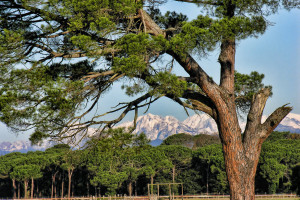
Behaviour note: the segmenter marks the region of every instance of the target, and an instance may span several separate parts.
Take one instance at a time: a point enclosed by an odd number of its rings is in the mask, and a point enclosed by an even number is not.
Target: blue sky
[[[276,14],[267,18],[275,24],[268,28],[264,35],[257,38],[252,38],[240,41],[237,46],[236,63],[236,69],[242,73],[248,73],[255,71],[265,74],[264,84],[273,86],[273,95],[268,101],[265,109],[264,114],[268,115],[278,107],[288,103],[293,107],[292,113],[300,114],[300,10],[296,10],[288,11],[282,10]],[[171,115],[182,121],[187,118],[184,110],[171,101],[166,99],[162,99],[150,106],[149,113],[165,116]],[[200,12],[200,8],[189,3],[182,3],[171,1],[162,6],[162,12],[166,12],[167,10],[181,12],[187,15],[189,19],[195,18]],[[120,85],[116,84],[114,89],[108,93],[99,103],[99,110],[105,112],[107,105],[114,106],[120,101],[127,102],[128,98],[122,95],[120,89]],[[219,77],[220,68],[217,62],[218,55],[218,51],[214,51],[210,56],[205,59],[197,60],[207,73],[217,81]],[[4,124],[0,123],[0,142],[6,141],[27,140],[29,133],[20,133],[18,136],[8,131]],[[127,116],[125,120],[132,120],[132,113]],[[143,114],[143,109],[138,113]],[[178,69],[178,73],[183,72]],[[194,113],[190,112],[191,116]]]

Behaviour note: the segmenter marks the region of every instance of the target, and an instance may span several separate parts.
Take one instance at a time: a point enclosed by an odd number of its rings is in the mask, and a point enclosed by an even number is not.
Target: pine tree
[[[223,148],[226,170],[230,188],[231,199],[254,199],[254,179],[262,143],[271,133],[292,108],[285,105],[277,109],[261,124],[262,113],[271,91],[270,87],[261,85],[254,90],[245,90],[251,94],[251,98],[235,87],[235,64],[236,42],[249,37],[256,37],[264,33],[269,24],[266,17],[282,7],[286,9],[299,8],[299,1],[295,0],[286,1],[274,0],[270,1],[238,0],[218,0],[194,1],[203,9],[207,11],[207,16],[200,15],[194,20],[187,22],[185,15],[167,12],[163,17],[154,5],[161,1],[105,0],[1,0],[0,5],[0,55],[1,79],[0,98],[1,120],[15,130],[35,129],[31,139],[34,143],[48,136],[59,138],[85,136],[91,126],[99,125],[100,129],[110,128],[122,120],[127,113],[134,110],[136,119],[139,108],[147,106],[164,96],[187,108],[207,113],[216,121]],[[130,102],[125,103],[121,102],[118,107],[102,115],[97,114],[87,119],[88,114],[95,111],[101,95],[109,90],[116,81],[123,81],[123,87],[129,96],[139,96]],[[220,84],[216,83],[203,69],[192,56],[195,54],[200,57],[221,46],[218,61],[221,67]],[[241,99],[246,99],[248,115],[246,128],[243,135],[239,126],[237,109],[241,104]],[[189,76],[180,77],[172,73],[174,61],[183,68]],[[115,120],[104,120],[101,116],[118,111],[123,111]],[[170,63],[159,62],[166,55],[172,58]],[[27,68],[19,68],[20,64],[24,64]],[[86,58],[86,61],[79,61],[78,58]]]

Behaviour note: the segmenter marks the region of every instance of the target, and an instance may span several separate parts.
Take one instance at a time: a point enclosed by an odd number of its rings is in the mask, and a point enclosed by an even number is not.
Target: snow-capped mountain
[[[175,118],[170,116],[163,117],[156,115],[150,114],[138,117],[137,121],[137,125],[135,133],[139,133],[144,132],[150,140],[163,140],[169,136],[175,134],[181,133],[185,133],[195,135],[202,133],[207,134],[215,134],[218,132],[217,125],[211,117],[206,114],[197,114],[192,116],[181,122]],[[275,130],[278,131],[288,131],[292,133],[300,133],[300,115],[291,113],[287,116]],[[118,126],[127,128],[133,126],[133,122],[125,122]],[[241,123],[242,131],[245,127],[245,122]],[[264,120],[268,117],[264,116],[262,120]]]
[[[291,113],[287,115],[278,126],[276,129],[278,131],[288,131],[292,133],[299,133],[300,135],[300,115],[298,114]]]
[[[150,114],[138,117],[137,121],[137,125],[135,133],[139,133],[143,132],[147,135],[148,139],[156,142],[151,144],[159,144],[163,140],[169,136],[180,133],[185,133],[195,135],[202,133],[207,134],[218,134],[217,126],[213,119],[206,114],[197,114],[192,116],[181,122],[174,117],[170,116],[163,117],[161,116]],[[18,141],[14,142],[4,142],[0,143],[0,155],[16,151],[23,152],[39,150],[43,150],[51,146],[51,142],[44,142],[42,146],[31,146],[30,141]],[[300,133],[300,114],[294,114],[292,113],[287,116],[275,130],[280,131],[288,131],[292,133]],[[123,127],[128,128],[133,126],[133,121],[120,124],[118,127]],[[241,123],[242,131],[244,128],[246,123]],[[263,121],[268,117],[263,116]]]
[[[209,116],[206,114],[203,114],[199,115],[194,115],[190,117],[183,121],[183,124],[187,125],[188,127],[192,128],[198,132],[198,134],[200,133],[204,133],[213,134],[218,132],[217,125],[213,119]]]
[[[43,143],[44,144],[40,146],[36,145],[32,146],[30,142],[28,141],[17,141],[13,142],[4,142],[0,143],[0,155],[1,155],[12,152],[21,152],[26,153],[24,152],[40,150],[42,151],[45,150],[45,149],[50,147],[50,143],[47,142]]]
[[[181,122],[174,117],[170,116],[163,117],[156,115],[150,114],[138,117],[137,122],[135,133],[139,133],[144,132],[150,140],[163,140],[169,136],[180,133],[185,133],[189,134],[194,135],[202,133],[209,134],[213,134],[217,133],[217,126],[215,122],[208,115],[204,114],[196,115],[192,116]],[[125,122],[117,127],[123,127],[128,128],[133,126],[133,122]]]

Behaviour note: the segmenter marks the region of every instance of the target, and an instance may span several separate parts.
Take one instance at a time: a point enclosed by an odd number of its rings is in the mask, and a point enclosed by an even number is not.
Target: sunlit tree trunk
[[[31,178],[31,199],[33,199],[34,187],[34,180],[35,179]]]
[[[16,191],[17,187],[16,189],[16,183],[15,179],[12,179],[13,191],[13,198],[16,199]]]
[[[70,200],[71,194],[71,185],[73,170],[69,169],[68,169],[68,197]]]
[[[26,199],[28,196],[28,180],[24,180],[24,198]]]
[[[132,195],[132,181],[129,181],[128,186],[128,191],[130,198]]]
[[[175,177],[176,169],[174,164],[174,167],[172,169],[172,182],[175,183]]]
[[[56,189],[55,184],[56,174],[59,172],[55,172],[52,176],[51,192],[51,198],[53,198],[53,194],[55,193],[55,198],[56,196]]]

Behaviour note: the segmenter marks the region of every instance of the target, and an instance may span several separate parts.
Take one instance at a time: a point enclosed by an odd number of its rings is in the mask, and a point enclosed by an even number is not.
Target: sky
[[[252,70],[265,74],[264,85],[272,85],[273,89],[273,96],[268,100],[264,111],[264,115],[269,115],[277,108],[288,103],[293,107],[292,113],[300,114],[300,10],[293,10],[289,11],[281,10],[276,14],[267,18],[275,24],[269,27],[263,35],[258,38],[251,38],[244,40],[238,42],[236,52],[236,70],[240,72],[249,74]],[[164,98],[152,104],[147,113],[150,113],[163,116],[171,115],[182,121],[188,117],[183,108],[170,100]],[[120,102],[127,102],[131,99],[123,95],[120,84],[116,84],[113,90],[109,92],[100,100],[98,110],[103,113],[109,108],[116,105]],[[190,20],[196,17],[200,12],[200,8],[190,3],[185,3],[173,1],[169,1],[161,7],[162,14],[168,10],[179,12],[187,15]],[[217,60],[219,51],[217,50],[210,54],[207,58],[196,59],[206,72],[218,82],[219,78],[220,68]],[[0,142],[8,141],[12,142],[18,140],[27,140],[30,132],[16,134],[9,131],[4,124],[0,123]],[[176,73],[180,74],[184,77],[185,73],[177,65]],[[133,120],[133,113],[130,113],[123,121],[129,121]],[[139,111],[139,115],[143,115],[145,110]],[[116,116],[111,116],[106,119],[111,119]],[[190,116],[195,113],[189,112]]]

